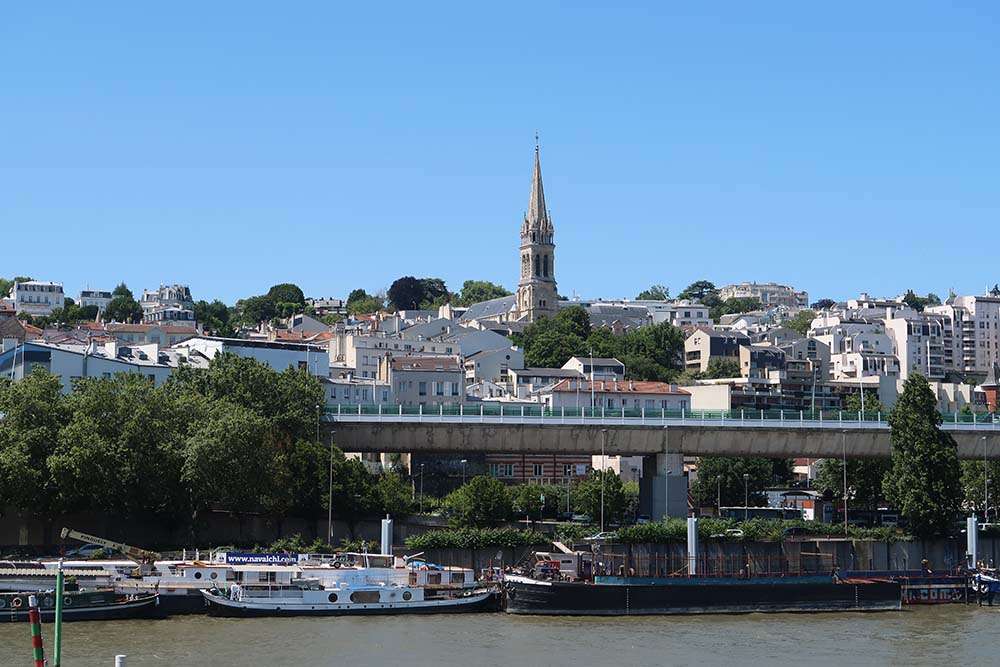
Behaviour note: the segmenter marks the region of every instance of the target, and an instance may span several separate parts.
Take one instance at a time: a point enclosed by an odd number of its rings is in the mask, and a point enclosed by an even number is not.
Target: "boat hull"
[[[265,602],[247,602],[235,601],[205,590],[203,594],[209,615],[223,617],[279,617],[302,616],[337,616],[464,613],[495,611],[499,609],[498,594],[494,591],[485,591],[462,597],[406,603],[386,603],[339,605],[300,605]]]
[[[135,619],[158,619],[167,617],[166,611],[160,607],[158,597],[154,595],[139,597],[135,599],[118,601],[89,605],[82,601],[86,598],[82,596],[74,598],[74,604],[64,606],[62,618],[64,622]],[[23,622],[28,620],[27,594],[23,594],[22,604],[17,609],[10,605],[0,610],[0,622]],[[42,623],[54,622],[55,612],[53,607],[43,606],[39,610]],[[38,594],[41,603],[44,598],[42,594]]]
[[[679,579],[674,582],[663,580],[656,582],[630,583],[626,580],[613,583],[555,582],[535,580],[523,577],[508,577],[505,583],[507,612],[517,614],[552,615],[590,615],[607,616],[778,612],[867,611],[897,610],[901,608],[900,586],[897,582],[877,581],[838,583],[829,580],[735,580]]]

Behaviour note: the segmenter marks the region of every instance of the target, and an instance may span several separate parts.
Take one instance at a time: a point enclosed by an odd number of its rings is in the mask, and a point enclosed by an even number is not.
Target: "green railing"
[[[791,422],[860,422],[881,424],[887,421],[887,414],[879,412],[853,412],[834,410],[757,410],[749,409],[721,410],[639,409],[635,408],[619,409],[582,407],[550,408],[539,405],[505,405],[498,402],[436,406],[406,406],[387,404],[338,404],[327,406],[326,413],[331,416],[370,416],[463,417],[468,418],[487,417],[551,419],[654,420],[672,420],[718,422],[758,421]],[[941,415],[944,424],[995,424],[999,421],[992,414],[974,414],[953,413]]]

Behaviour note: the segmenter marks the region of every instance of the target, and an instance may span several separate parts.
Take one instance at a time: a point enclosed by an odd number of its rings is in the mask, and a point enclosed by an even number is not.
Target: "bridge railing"
[[[729,425],[770,426],[853,427],[888,428],[887,414],[880,412],[852,412],[836,410],[760,410],[746,409],[724,410],[700,410],[645,408],[616,409],[597,407],[549,407],[540,405],[485,403],[430,406],[410,406],[387,404],[351,404],[330,404],[326,409],[327,418],[354,421],[438,421],[461,422],[487,421],[491,423],[562,422],[572,423],[645,424],[665,423]],[[999,429],[1000,421],[994,414],[942,414],[942,425],[949,429]]]

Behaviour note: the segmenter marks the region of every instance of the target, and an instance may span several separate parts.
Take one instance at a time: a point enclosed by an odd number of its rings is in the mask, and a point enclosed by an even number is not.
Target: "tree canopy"
[[[650,300],[665,301],[669,299],[669,288],[661,284],[655,284],[639,293],[636,298],[638,300]]]
[[[891,468],[885,477],[883,489],[887,499],[902,512],[908,521],[911,532],[920,537],[929,537],[947,534],[957,514],[962,497],[957,447],[951,435],[940,429],[941,417],[937,409],[936,400],[925,377],[918,373],[913,373],[905,380],[903,389],[889,417],[892,447]]]
[[[453,523],[458,525],[478,527],[489,527],[498,526],[506,522],[511,515],[513,507],[511,496],[506,486],[497,479],[486,476],[476,476],[464,485],[449,494],[444,500],[444,506]]]
[[[746,499],[752,507],[766,504],[765,489],[775,484],[785,483],[790,479],[791,467],[789,460],[754,457],[737,458],[733,457],[703,457],[699,460],[697,481],[691,486],[691,493],[699,506],[716,506],[719,494],[723,506],[743,506]],[[748,476],[744,485],[744,475]]]
[[[387,299],[390,306],[396,310],[405,310],[424,309],[439,306],[449,301],[450,295],[443,280],[439,278],[416,278],[412,276],[404,276],[394,281],[387,291]]]
[[[510,295],[511,293],[501,285],[483,280],[466,280],[463,284],[456,301],[457,305],[466,306]]]
[[[811,310],[801,310],[782,324],[787,327],[806,337],[812,324],[813,319],[815,319],[816,313]]]

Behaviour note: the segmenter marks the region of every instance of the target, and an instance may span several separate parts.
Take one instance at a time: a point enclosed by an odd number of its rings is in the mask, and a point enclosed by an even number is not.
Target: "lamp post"
[[[600,473],[601,479],[600,508],[600,532],[604,533],[605,527],[605,470],[606,462],[605,457],[607,433],[607,429],[601,429],[602,440],[601,441],[601,469]]]
[[[842,459],[843,473],[843,498],[844,520],[844,525],[845,537],[848,533],[848,498],[847,475],[846,441],[846,428],[842,433],[843,461]]]
[[[421,463],[419,467],[420,469],[420,491],[419,508],[421,515],[423,511],[423,499],[424,491],[423,487],[424,473],[424,463]]]
[[[717,479],[717,511],[719,516],[721,517],[721,475]]]
[[[742,477],[743,477],[745,492],[744,515],[745,513],[744,521],[746,522],[748,519],[748,489],[749,473],[743,473]]]
[[[466,469],[467,459],[462,459],[460,462],[462,466],[462,482],[463,486],[465,485],[466,481]]]
[[[983,463],[984,465],[984,523],[988,523],[988,485],[989,481],[988,474],[987,443],[987,436],[980,436],[983,443],[984,453]]]
[[[332,545],[333,539],[332,507],[333,465],[334,431],[331,429],[329,448],[329,464],[328,487],[328,545]]]

